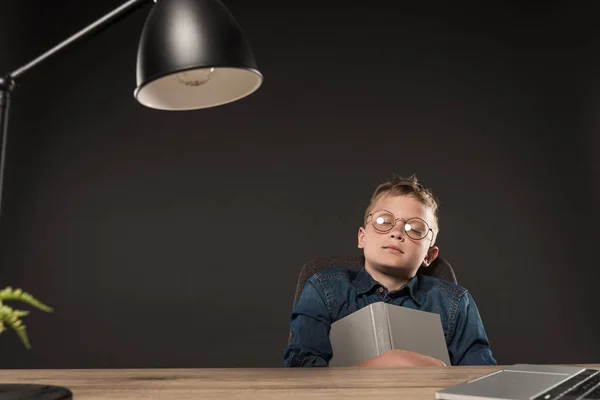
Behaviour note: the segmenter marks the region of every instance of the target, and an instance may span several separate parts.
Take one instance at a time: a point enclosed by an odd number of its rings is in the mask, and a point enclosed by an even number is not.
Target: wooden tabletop
[[[435,391],[480,376],[502,368],[502,366],[489,367],[420,367],[398,368],[330,368],[218,369],[122,369],[32,370],[0,370],[0,383],[32,383],[62,386],[71,389],[76,400],[123,399],[127,400],[156,399],[182,400],[193,399],[346,399],[365,399],[374,396],[391,399],[435,399]],[[600,365],[584,365],[590,368],[600,368]]]

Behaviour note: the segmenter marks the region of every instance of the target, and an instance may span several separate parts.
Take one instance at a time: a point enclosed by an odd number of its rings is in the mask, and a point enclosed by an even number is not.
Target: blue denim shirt
[[[418,274],[400,289],[389,291],[374,279],[364,268],[361,269],[335,269],[319,272],[308,280],[298,301],[292,312],[291,321],[291,329],[292,339],[284,353],[284,367],[308,367],[327,366],[332,356],[332,349],[329,339],[330,326],[334,322],[370,304],[380,301],[414,309],[437,313],[440,315],[451,362],[452,365],[497,365],[489,346],[489,342],[474,300],[467,290],[455,284],[440,279]]]

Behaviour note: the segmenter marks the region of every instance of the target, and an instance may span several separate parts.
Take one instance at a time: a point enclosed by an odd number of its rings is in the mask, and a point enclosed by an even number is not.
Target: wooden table
[[[71,389],[76,400],[123,399],[127,400],[156,399],[182,400],[193,399],[336,399],[366,399],[375,396],[381,399],[435,399],[435,391],[497,370],[502,366],[491,367],[421,367],[399,368],[332,368],[292,369],[279,368],[269,369],[115,369],[39,370],[0,370],[0,383],[32,383],[63,386]],[[590,368],[600,368],[600,365],[584,365]]]

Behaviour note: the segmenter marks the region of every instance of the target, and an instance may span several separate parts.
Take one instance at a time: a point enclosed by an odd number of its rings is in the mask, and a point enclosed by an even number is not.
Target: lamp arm
[[[88,39],[104,30],[130,13],[136,10],[150,0],[130,0],[78,32],[47,51],[38,57],[7,75],[13,79],[16,79],[29,70],[59,52],[71,46],[84,40]]]
[[[150,0],[130,0],[125,3],[65,40],[23,66],[4,76],[0,75],[0,184],[0,210],[1,210],[5,163],[5,158],[7,139],[8,116],[9,110],[11,93],[15,87],[15,80],[34,67],[40,64],[52,56],[63,50],[87,39],[104,30],[127,15],[136,10]]]

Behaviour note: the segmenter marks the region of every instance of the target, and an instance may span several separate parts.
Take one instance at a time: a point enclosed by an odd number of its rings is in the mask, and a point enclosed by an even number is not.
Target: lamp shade
[[[258,89],[262,82],[262,75],[258,70],[251,50],[237,22],[220,0],[158,0],[151,10],[142,32],[137,54],[137,87],[134,93],[135,98],[142,104],[151,108],[166,110],[186,110],[206,108],[221,105],[243,98]]]

